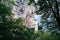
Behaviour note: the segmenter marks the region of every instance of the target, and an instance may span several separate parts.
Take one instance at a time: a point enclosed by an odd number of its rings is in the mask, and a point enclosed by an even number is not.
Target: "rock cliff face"
[[[28,1],[26,0],[14,0],[14,3],[17,4],[13,6],[13,13],[15,14],[14,18],[16,18],[21,17],[22,19],[23,21],[24,19],[24,24],[29,28],[33,28],[31,27],[35,28],[35,31],[38,31],[38,25],[37,21],[34,20],[34,15],[33,15],[35,11],[35,8],[33,4],[29,5],[28,6]]]

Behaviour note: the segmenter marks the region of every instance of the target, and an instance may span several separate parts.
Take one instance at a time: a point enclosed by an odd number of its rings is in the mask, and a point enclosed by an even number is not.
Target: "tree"
[[[35,4],[37,10],[36,13],[41,15],[41,16],[43,20],[40,22],[45,25],[42,26],[46,25],[44,26],[47,26],[48,30],[54,31],[58,31],[56,30],[60,29],[60,25],[59,27],[60,23],[59,10],[60,5],[59,7],[60,2],[56,0],[37,0],[37,2],[34,0],[33,1]],[[32,2],[31,1],[31,3],[32,3]]]
[[[15,19],[13,18],[14,14],[12,14],[11,9],[11,8],[2,3],[0,3],[0,40],[35,40],[36,38],[35,34],[33,30],[27,29],[25,25],[24,26],[21,18]]]

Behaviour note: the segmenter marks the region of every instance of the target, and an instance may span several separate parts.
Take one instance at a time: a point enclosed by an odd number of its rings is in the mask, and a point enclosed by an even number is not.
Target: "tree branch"
[[[57,21],[59,26],[60,26],[59,14],[59,10],[58,5],[56,0],[56,4],[57,12],[54,11],[52,7],[52,5],[49,0],[47,0],[49,4],[50,8],[51,8],[55,18],[56,18]],[[57,18],[57,16],[58,16],[58,17]]]

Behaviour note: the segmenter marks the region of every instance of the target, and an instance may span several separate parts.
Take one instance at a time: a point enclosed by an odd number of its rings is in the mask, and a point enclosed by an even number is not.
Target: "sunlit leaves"
[[[35,1],[33,0],[29,0],[29,4],[28,2],[29,5]]]
[[[5,6],[5,5],[0,3],[0,15],[10,15],[11,13],[11,9],[10,8]]]

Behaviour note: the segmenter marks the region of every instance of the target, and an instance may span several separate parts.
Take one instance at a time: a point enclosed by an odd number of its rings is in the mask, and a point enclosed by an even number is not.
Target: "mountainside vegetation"
[[[26,25],[23,25],[23,22],[21,18],[17,18],[17,19],[13,18],[14,14],[12,13],[12,7],[11,4],[15,5],[14,2],[10,0],[0,0],[0,40],[60,40],[60,10],[59,7],[60,7],[60,2],[56,0],[39,0],[37,2],[35,0],[29,0],[29,3],[28,3],[30,5],[31,3],[34,3],[36,8],[36,13],[37,15],[41,15],[42,20],[41,20],[41,24],[39,25],[40,30],[39,31],[35,33],[33,28],[30,29],[26,27]],[[8,1],[10,2],[9,4],[10,6],[8,6],[4,2],[8,2]],[[46,29],[44,29],[44,27],[46,27]],[[43,28],[44,30],[42,30]],[[11,2],[10,1],[11,1]],[[46,29],[47,29],[47,30]],[[45,31],[46,30],[46,31]]]

